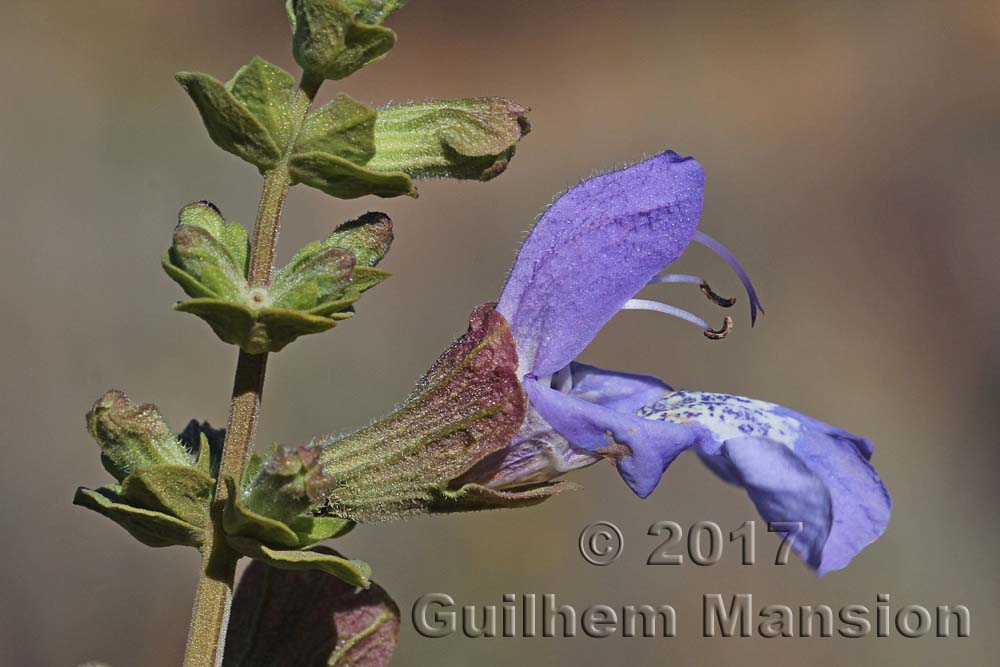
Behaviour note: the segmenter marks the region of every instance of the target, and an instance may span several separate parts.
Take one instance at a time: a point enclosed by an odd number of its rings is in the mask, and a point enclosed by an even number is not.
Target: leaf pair
[[[392,222],[382,214],[372,213],[343,225],[326,239],[303,248],[287,266],[278,272],[268,287],[251,287],[247,280],[249,243],[246,231],[239,223],[226,223],[217,209],[206,201],[186,206],[181,212],[172,246],[162,259],[163,268],[192,299],[176,304],[175,309],[197,315],[207,322],[221,339],[253,354],[279,351],[299,336],[330,330],[338,321],[352,317],[351,305],[366,291],[384,280],[389,274],[372,267],[387,251],[392,239]]]

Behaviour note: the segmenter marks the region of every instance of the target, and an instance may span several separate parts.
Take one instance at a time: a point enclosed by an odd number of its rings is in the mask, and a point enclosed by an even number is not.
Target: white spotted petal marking
[[[651,420],[678,423],[696,422],[706,427],[720,443],[730,439],[749,437],[761,437],[777,442],[794,451],[802,426],[794,419],[785,414],[786,410],[777,405],[759,400],[730,395],[691,391],[676,391],[667,394],[661,399],[638,410],[635,415]]]

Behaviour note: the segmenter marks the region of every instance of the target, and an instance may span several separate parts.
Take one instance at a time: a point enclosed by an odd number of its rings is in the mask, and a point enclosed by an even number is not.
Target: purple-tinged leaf
[[[323,572],[280,570],[255,560],[246,570],[236,592],[227,633],[227,648],[222,667],[383,667],[389,664],[397,642],[400,624],[399,609],[383,589],[374,584],[367,590],[361,590]],[[324,554],[340,556],[332,549],[319,548]]]

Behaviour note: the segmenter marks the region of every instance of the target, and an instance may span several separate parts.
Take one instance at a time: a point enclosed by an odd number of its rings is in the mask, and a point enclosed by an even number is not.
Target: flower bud
[[[332,486],[332,481],[325,473],[320,458],[320,449],[310,446],[286,447],[278,446],[262,463],[255,479],[251,481],[243,502],[247,509],[284,522],[302,513],[325,496]]]
[[[121,391],[110,391],[96,402],[87,416],[87,429],[101,446],[103,466],[121,483],[96,489],[78,488],[73,503],[97,512],[113,520],[144,544],[155,547],[178,545],[198,546],[202,544],[209,519],[209,504],[214,486],[210,437],[217,440],[220,433],[205,423],[192,422],[181,436],[175,436],[152,404],[135,405]]]
[[[526,108],[503,98],[476,98],[460,100],[440,100],[387,107],[379,111],[375,127],[375,155],[366,166],[374,171],[400,171],[416,178],[446,177],[487,181],[495,177],[505,170],[521,138],[530,131]]]
[[[148,404],[136,405],[121,391],[111,390],[97,401],[86,416],[88,430],[101,447],[101,460],[107,471],[120,481],[135,471],[158,465],[192,466],[192,458],[163,420],[155,406]]]
[[[295,59],[310,77],[322,79],[342,79],[387,53],[395,45],[396,35],[392,30],[379,25],[388,15],[403,5],[404,1],[396,0],[378,2],[371,0],[288,0],[286,8],[294,35],[293,52]]]

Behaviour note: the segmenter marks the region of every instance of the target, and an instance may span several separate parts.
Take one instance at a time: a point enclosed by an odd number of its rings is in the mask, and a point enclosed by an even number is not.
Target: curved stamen
[[[726,261],[738,276],[746,290],[750,301],[751,313],[751,324],[755,324],[758,311],[764,314],[764,309],[759,300],[748,275],[738,261],[726,247],[705,233],[699,231],[694,234],[693,240],[710,249]]]
[[[693,275],[679,274],[664,274],[653,277],[646,285],[663,284],[669,283],[671,284],[682,283],[700,285],[706,282],[701,278]]]
[[[707,282],[703,282],[700,286],[701,292],[711,301],[717,305],[724,308],[732,307],[736,302],[736,297],[731,298],[723,297],[712,290]]]
[[[732,318],[726,316],[722,330],[716,330],[709,326],[704,320],[689,312],[669,305],[654,301],[641,299],[631,299],[622,306],[620,310],[648,310],[679,318],[701,328],[705,336],[713,340],[724,338],[732,328]]]
[[[724,319],[724,323],[722,328],[718,330],[714,330],[708,329],[703,332],[706,338],[713,340],[720,340],[726,337],[733,328],[733,318],[727,315]]]
[[[698,285],[703,294],[711,301],[715,304],[721,307],[728,308],[734,305],[737,299],[723,297],[712,290],[707,281],[697,276],[682,274],[663,274],[655,277],[648,282],[646,286],[658,284],[676,284],[681,283]]]

